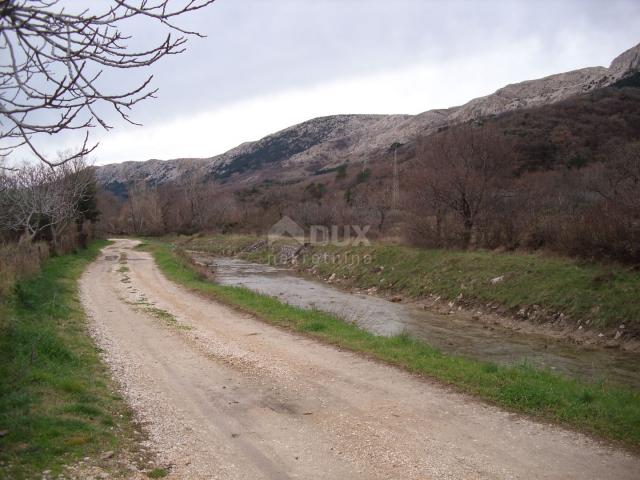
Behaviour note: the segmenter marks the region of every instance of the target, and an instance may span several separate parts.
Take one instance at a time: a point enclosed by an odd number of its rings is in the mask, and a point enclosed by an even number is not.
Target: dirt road
[[[83,274],[80,291],[95,336],[127,398],[147,428],[152,445],[164,463],[171,466],[171,478],[276,479],[443,479],[550,478],[557,479],[638,479],[640,459],[571,432],[519,418],[396,369],[280,330],[187,291],[163,278],[149,254],[133,250],[134,241],[118,240]]]

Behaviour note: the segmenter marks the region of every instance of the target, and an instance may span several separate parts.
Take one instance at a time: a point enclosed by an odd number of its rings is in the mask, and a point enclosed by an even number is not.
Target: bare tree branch
[[[111,128],[103,112],[104,105],[128,122],[137,125],[127,113],[138,103],[154,97],[158,90],[151,88],[152,75],[136,87],[117,92],[104,91],[97,82],[105,70],[135,69],[147,67],[167,56],[183,53],[188,36],[204,36],[198,33],[181,28],[174,21],[181,15],[200,10],[216,0],[112,0],[111,5],[98,13],[89,8],[77,13],[66,12],[63,0],[0,0],[0,158],[7,158],[18,147],[27,146],[41,162],[53,167],[85,156],[98,146],[89,142],[88,130],[98,125],[107,131]],[[143,17],[159,23],[171,31],[155,46],[141,50],[131,50],[126,44],[130,38],[121,31],[122,23],[134,17]],[[87,130],[82,147],[68,157],[55,160],[46,157],[37,147],[34,137],[41,135],[55,135],[69,130]]]

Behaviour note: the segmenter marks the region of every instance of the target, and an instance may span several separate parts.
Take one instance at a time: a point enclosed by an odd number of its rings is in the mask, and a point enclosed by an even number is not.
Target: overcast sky
[[[165,59],[153,68],[159,98],[138,106],[132,116],[145,126],[133,127],[119,122],[107,135],[97,129],[91,134],[102,143],[93,158],[100,164],[154,158],[209,157],[291,125],[318,116],[345,113],[413,113],[460,104],[511,83],[583,67],[608,64],[618,54],[640,42],[640,1],[521,1],[337,0],[217,0],[213,5],[184,19],[180,24],[206,34],[208,38],[191,40],[185,54]],[[162,31],[146,24],[135,23],[128,26],[135,38],[148,40],[162,37]],[[140,77],[127,71],[117,83],[133,84]]]

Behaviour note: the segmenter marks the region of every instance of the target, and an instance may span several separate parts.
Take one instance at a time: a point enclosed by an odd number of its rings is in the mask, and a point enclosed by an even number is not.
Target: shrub
[[[371,170],[367,168],[358,173],[358,174],[356,179],[357,183],[361,183],[366,182],[369,178],[371,174]]]

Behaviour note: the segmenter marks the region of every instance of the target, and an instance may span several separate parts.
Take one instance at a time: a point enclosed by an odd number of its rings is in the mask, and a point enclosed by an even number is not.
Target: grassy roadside
[[[538,418],[555,422],[636,448],[640,446],[640,393],[604,384],[593,385],[567,379],[549,372],[536,370],[529,366],[507,367],[443,354],[426,344],[403,335],[391,338],[375,336],[355,326],[324,312],[305,310],[282,303],[276,299],[241,288],[217,285],[206,281],[191,263],[165,243],[152,242],[143,247],[152,252],[158,265],[168,278],[189,288],[249,312],[270,323],[308,335],[324,342],[367,354],[372,357],[438,380],[462,392],[469,393],[512,411],[528,414]]]
[[[14,293],[0,307],[0,432],[0,478],[40,478],[43,470],[51,470],[50,476],[55,476],[62,471],[63,465],[72,463],[86,456],[99,457],[101,452],[114,451],[124,447],[133,434],[130,422],[130,412],[120,397],[114,395],[109,373],[99,357],[99,352],[87,333],[85,319],[77,294],[77,281],[84,269],[108,242],[96,240],[85,250],[72,254],[55,257],[46,261],[40,273],[17,283]]]
[[[494,305],[506,312],[521,312],[531,321],[554,321],[563,313],[564,321],[598,329],[617,330],[622,323],[621,335],[640,337],[640,272],[631,268],[610,264],[591,264],[567,258],[546,256],[524,253],[500,253],[485,251],[466,252],[449,250],[422,249],[388,244],[374,244],[358,247],[327,245],[316,245],[308,248],[295,267],[301,270],[326,279],[335,273],[335,283],[350,288],[366,289],[375,287],[379,292],[416,299],[436,295],[447,301],[459,300],[463,303],[480,306]],[[217,254],[237,254],[249,260],[265,262],[272,259],[279,246],[242,251],[257,241],[258,237],[233,235],[193,237],[185,242],[185,247]],[[321,257],[327,255],[330,261],[314,261],[314,255]],[[368,263],[361,260],[366,258],[372,259]]]

